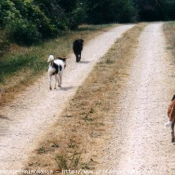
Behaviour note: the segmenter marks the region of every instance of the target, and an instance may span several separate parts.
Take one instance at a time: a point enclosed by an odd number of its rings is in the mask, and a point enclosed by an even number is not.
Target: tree
[[[85,22],[86,17],[87,17],[86,13],[87,9],[87,0],[59,0],[59,3],[61,7],[64,10],[65,14],[65,18],[66,16],[65,20],[67,21],[68,25],[69,28],[72,29],[76,29],[81,23]]]
[[[165,11],[164,0],[134,0],[136,5],[137,5],[139,12],[139,20],[142,21],[157,21],[164,20],[166,18]]]
[[[1,27],[5,27],[6,25],[7,24],[12,21],[13,21],[17,18],[21,18],[21,14],[20,14],[19,10],[17,10],[14,3],[10,0],[1,0],[0,3],[0,25]]]
[[[137,11],[132,0],[93,0],[89,0],[88,5],[88,13],[87,11],[88,17],[88,22],[91,23],[95,24],[102,23],[121,22],[133,22],[135,19],[137,15]]]
[[[165,19],[168,20],[175,20],[175,0],[164,0],[163,3],[165,11]]]

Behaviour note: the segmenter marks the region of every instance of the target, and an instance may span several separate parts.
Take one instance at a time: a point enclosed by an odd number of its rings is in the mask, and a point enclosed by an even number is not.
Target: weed
[[[76,168],[79,164],[80,159],[81,155],[82,154],[75,151],[70,159],[71,162],[70,165],[71,168]]]
[[[71,115],[68,114],[64,115],[64,117],[69,118],[74,117]]]
[[[64,170],[62,169],[66,170],[71,169],[75,169],[79,164],[80,159],[81,155],[81,153],[77,153],[76,151],[74,152],[73,153],[68,159],[67,155],[57,155],[55,159],[57,163],[58,168]]]
[[[82,169],[88,169],[86,170],[90,169],[88,163],[82,163],[81,167],[82,165]]]
[[[68,148],[73,148],[73,149],[77,147],[77,146],[74,140],[72,139],[70,139],[70,143],[68,144]]]
[[[86,116],[82,118],[84,119],[82,120],[87,121],[93,121],[94,119],[89,117],[88,115],[84,115]]]
[[[56,148],[60,147],[59,146],[58,143],[53,143],[51,146],[51,147]]]
[[[114,60],[113,60],[109,58],[108,58],[106,59],[105,60],[106,65],[107,64],[111,64],[114,63]]]
[[[94,109],[92,108],[91,107],[89,113],[94,113]]]
[[[96,106],[97,105],[101,106],[102,104],[103,103],[99,100],[100,101],[96,102]]]
[[[41,148],[37,149],[37,154],[45,154],[47,152],[45,148],[43,147],[39,147]]]
[[[57,155],[55,159],[57,163],[58,168],[67,170],[68,168],[67,162],[67,158],[63,155]]]

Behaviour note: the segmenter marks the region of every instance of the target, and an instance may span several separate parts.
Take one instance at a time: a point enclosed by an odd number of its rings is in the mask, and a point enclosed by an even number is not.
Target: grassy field
[[[26,164],[26,169],[38,169],[53,170],[55,174],[63,174],[62,170],[69,170],[82,169],[93,170],[96,166],[101,161],[102,149],[105,143],[109,138],[109,128],[113,125],[112,120],[114,116],[117,105],[117,98],[122,89],[125,85],[125,80],[129,77],[130,71],[130,65],[135,56],[135,51],[137,47],[139,35],[146,24],[142,22],[126,32],[121,39],[118,39],[109,51],[94,68],[94,69],[83,84],[77,91],[76,94],[70,102],[61,116],[58,116],[58,122],[51,127],[47,135],[43,136],[43,140],[38,148],[33,152],[27,165]],[[104,77],[101,79],[98,77]]]
[[[13,44],[12,43],[7,53],[0,57],[0,87],[3,91],[3,93],[0,102],[0,106],[14,99],[17,94],[22,91],[28,86],[30,85],[45,72],[46,72],[48,65],[47,61],[48,55],[52,54],[57,56],[66,56],[72,53],[72,44],[75,39],[79,38],[83,38],[86,42],[101,33],[117,25],[118,24],[111,24],[107,25],[81,25],[77,31],[71,31],[63,32],[59,35],[57,39],[46,41],[37,45],[30,47],[23,47]]]

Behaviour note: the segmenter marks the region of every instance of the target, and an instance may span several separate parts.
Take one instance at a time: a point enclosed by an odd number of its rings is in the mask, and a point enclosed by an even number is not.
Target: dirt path
[[[174,73],[175,67],[172,62],[170,52],[167,48],[162,29],[162,23],[157,23],[146,26],[139,39],[139,46],[137,50],[137,55],[131,67],[131,73],[126,86],[122,93],[120,95],[118,100],[120,105],[116,112],[115,127],[111,129],[112,139],[104,151],[103,162],[99,167],[99,169],[113,170],[113,174],[120,175],[175,175],[175,145],[171,142],[170,129],[168,130],[163,129],[163,125],[167,120],[167,107],[175,91],[174,81]]]
[[[27,91],[22,93],[14,102],[5,107],[1,109],[0,124],[0,169],[14,170],[22,168],[23,162],[26,161],[29,154],[36,146],[41,135],[46,131],[47,127],[54,123],[59,115],[63,110],[67,101],[73,96],[76,91],[77,87],[81,85],[92,69],[95,64],[107,51],[110,47],[120,35],[134,25],[125,25],[113,29],[97,37],[85,45],[82,56],[82,60],[79,64],[75,63],[75,59],[73,55],[70,55],[65,72],[63,78],[63,88],[51,91],[50,92],[48,82],[47,75],[45,75],[33,86],[27,89]]]

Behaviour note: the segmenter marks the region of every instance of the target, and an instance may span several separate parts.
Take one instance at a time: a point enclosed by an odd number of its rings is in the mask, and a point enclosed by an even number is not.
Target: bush
[[[79,7],[80,8],[77,8],[74,10],[68,15],[69,17],[68,16],[69,22],[69,28],[72,29],[77,29],[79,25],[83,23],[85,18],[86,18],[86,12],[84,12],[84,9]]]
[[[4,27],[10,22],[16,19],[16,18],[20,18],[21,17],[20,13],[16,8],[14,3],[10,0],[1,0],[0,3],[0,27]]]
[[[15,22],[16,23],[11,24],[10,29],[11,27],[10,32],[10,36],[11,40],[21,45],[32,45],[40,41],[41,39],[41,35],[38,31],[34,24],[31,24],[33,23],[26,21],[28,20],[19,20]]]
[[[8,50],[10,43],[5,32],[6,31],[1,31],[0,29],[0,56],[1,56]]]
[[[117,22],[118,23],[128,23],[132,22],[136,19],[137,13],[137,9],[136,9],[132,0],[114,0],[106,1],[108,0],[103,1],[99,1],[89,0],[89,8],[87,13],[88,15],[87,22],[93,24],[101,24]]]

